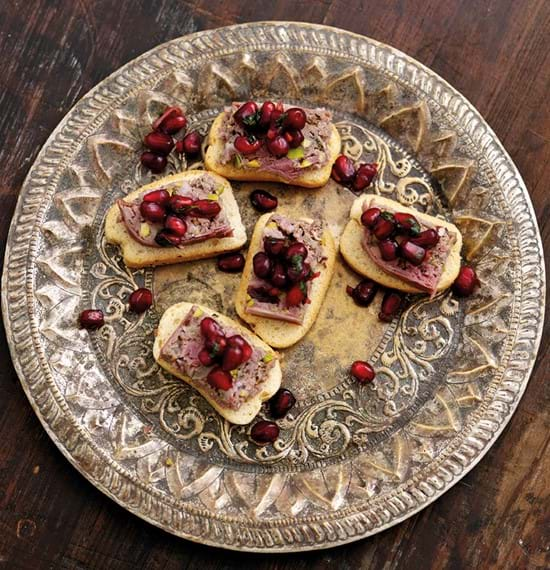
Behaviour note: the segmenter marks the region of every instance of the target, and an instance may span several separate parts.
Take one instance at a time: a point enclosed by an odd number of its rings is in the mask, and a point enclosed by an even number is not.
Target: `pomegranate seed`
[[[346,290],[347,292],[354,300],[359,306],[365,307],[369,305],[375,297],[378,287],[377,283],[369,279],[365,279],[357,284],[355,288],[348,286]]]
[[[161,129],[164,132],[171,135],[176,133],[183,129],[185,129],[187,125],[187,118],[183,115],[175,115],[167,118],[164,122]]]
[[[230,347],[239,347],[242,352],[242,363],[247,361],[252,357],[253,350],[250,344],[240,335],[233,335],[227,339],[227,345]]]
[[[176,150],[181,154],[194,155],[199,153],[201,149],[201,145],[202,141],[201,135],[196,131],[191,131],[180,141],[178,141],[178,145]]]
[[[271,117],[271,125],[275,125],[276,126],[281,127],[285,117],[284,116],[285,114],[283,110],[282,106],[279,102],[275,108],[272,112]]]
[[[258,287],[249,287],[247,291],[252,298],[262,302],[271,303],[278,303],[279,301],[280,290],[274,287],[264,286],[260,286]]]
[[[172,137],[166,134],[154,131],[145,136],[144,140],[144,144],[152,151],[158,154],[163,155],[168,155],[171,151],[175,143]]]
[[[264,128],[269,126],[271,119],[272,114],[275,108],[275,104],[270,101],[265,101],[262,105],[260,112],[259,120],[258,122],[260,126]]]
[[[186,213],[193,204],[194,200],[190,197],[175,194],[170,197],[168,204],[169,209],[176,214],[181,215]]]
[[[291,108],[286,111],[284,123],[286,127],[297,130],[300,130],[304,128],[306,124],[306,114],[304,110],[300,108]]]
[[[140,205],[140,212],[144,219],[151,222],[156,223],[163,222],[166,217],[166,210],[160,205],[154,202],[142,202]]]
[[[269,257],[274,258],[285,255],[286,250],[286,241],[281,238],[275,238],[265,237],[263,243],[264,249]]]
[[[231,374],[218,366],[214,368],[208,373],[207,377],[207,381],[211,387],[221,390],[226,391],[232,387],[233,381]]]
[[[417,220],[412,214],[406,213],[397,213],[393,215],[397,225],[397,231],[400,233],[404,233],[413,236],[417,236],[420,232],[420,225]]]
[[[268,212],[274,210],[278,205],[278,199],[267,191],[260,189],[258,189],[253,191],[250,195],[250,200],[252,205],[257,211],[264,212]]]
[[[155,238],[155,242],[159,245],[163,247],[167,247],[171,246],[176,247],[180,245],[182,240],[180,236],[175,235],[164,229],[157,234]]]
[[[390,290],[385,293],[382,301],[381,310],[378,316],[380,320],[390,322],[400,309],[402,304],[403,298],[401,294],[395,291]]]
[[[255,125],[258,119],[257,115],[258,107],[256,103],[252,101],[248,101],[242,105],[233,115],[233,117],[237,124],[246,129]]]
[[[287,307],[291,307],[298,306],[303,303],[306,297],[304,290],[304,283],[295,283],[287,293],[286,298],[286,303]]]
[[[268,142],[274,140],[279,137],[282,131],[281,127],[278,126],[272,123],[269,128],[266,134],[266,138]]]
[[[457,277],[452,286],[452,289],[455,294],[460,297],[466,297],[471,295],[480,284],[475,271],[471,266],[462,266]]]
[[[276,423],[270,421],[262,420],[254,425],[251,429],[250,434],[252,439],[257,443],[261,445],[265,445],[275,442],[279,436],[280,430]]]
[[[373,228],[377,221],[381,213],[380,208],[375,207],[371,207],[364,211],[361,217],[361,222],[364,226],[369,228]]]
[[[286,273],[289,280],[295,283],[301,281],[305,281],[311,272],[311,268],[309,264],[303,261],[301,257],[297,256],[297,261],[290,264],[287,268]]]
[[[205,346],[208,351],[213,358],[223,355],[224,352],[227,346],[227,341],[224,335],[220,334],[206,339]]]
[[[426,254],[426,250],[422,247],[412,242],[407,238],[400,243],[399,250],[400,255],[405,259],[411,263],[416,266],[420,265],[424,261]]]
[[[378,240],[383,240],[388,238],[394,233],[395,229],[395,224],[393,221],[393,217],[390,218],[391,214],[388,216],[385,215],[388,213],[383,213],[377,220],[372,231],[375,236]]]
[[[353,188],[357,191],[362,191],[369,186],[372,182],[377,173],[377,163],[371,163],[369,164],[360,164],[358,168],[355,176],[352,183]]]
[[[270,276],[272,269],[272,262],[266,254],[262,252],[259,252],[254,255],[253,260],[253,266],[254,274],[258,277],[262,279],[266,279]]]
[[[213,200],[203,200],[205,199],[195,201],[190,211],[190,215],[195,217],[211,219],[215,218],[221,211],[221,207],[217,201]]]
[[[228,346],[223,354],[222,369],[226,371],[230,371],[236,369],[242,364],[243,360],[243,354],[241,348],[237,346]]]
[[[333,178],[335,178],[337,182],[348,183],[352,180],[355,174],[355,168],[350,158],[344,155],[337,156],[337,158],[333,166],[333,171],[335,175]]]
[[[151,306],[153,302],[153,297],[152,293],[149,289],[145,288],[138,288],[137,290],[133,291],[129,297],[129,307],[131,311],[139,314],[144,312],[148,310]]]
[[[92,330],[98,329],[104,325],[104,316],[101,310],[88,309],[81,312],[79,318],[80,326],[85,329]]]
[[[291,148],[297,148],[301,145],[304,140],[303,132],[299,130],[289,130],[284,133],[284,137],[288,143]]]
[[[153,130],[161,130],[166,120],[172,117],[179,116],[183,116],[182,110],[178,107],[168,107],[152,124]]]
[[[308,252],[307,248],[303,243],[299,242],[295,242],[289,246],[286,252],[285,256],[288,262],[292,262],[293,258],[297,256],[304,260],[308,257]]]
[[[268,140],[266,144],[267,148],[271,154],[278,158],[286,156],[290,148],[288,143],[283,136],[279,135],[272,140]]]
[[[438,232],[434,229],[428,229],[421,232],[415,237],[410,239],[411,242],[415,244],[429,249],[433,247],[438,244],[440,238]]]
[[[296,403],[296,399],[289,389],[280,388],[269,401],[271,416],[277,419],[283,418]]]
[[[167,190],[163,189],[157,189],[159,190],[152,191],[148,193],[143,196],[143,202],[152,202],[160,205],[164,207],[167,205],[170,199],[170,194]]]
[[[143,152],[140,158],[141,164],[152,172],[157,174],[163,171],[167,164],[167,160],[166,156],[161,155],[151,152],[147,151]]]
[[[166,219],[165,224],[165,229],[169,231],[170,233],[179,237],[183,237],[187,231],[187,226],[186,222],[182,219],[178,217],[173,215],[169,215]]]
[[[375,372],[372,366],[368,363],[364,361],[356,361],[352,363],[350,371],[353,378],[361,383],[367,383],[372,381],[375,377]]]
[[[205,317],[201,320],[200,327],[201,333],[205,338],[210,339],[215,338],[219,336],[223,336],[223,331],[219,324],[211,317]]]
[[[234,142],[234,145],[237,151],[242,154],[245,155],[251,154],[258,151],[261,148],[262,144],[261,140],[251,136],[237,136]]]
[[[379,241],[378,244],[382,259],[386,261],[391,261],[396,260],[399,246],[394,240],[390,239],[384,239],[386,240]]]
[[[270,281],[276,288],[281,289],[285,289],[288,284],[288,278],[287,273],[283,264],[277,261],[274,265],[270,279]]]
[[[245,259],[243,255],[239,253],[227,253],[219,256],[217,262],[217,268],[221,271],[229,273],[236,273],[241,272],[244,267],[245,263]]]
[[[198,355],[198,359],[200,363],[204,366],[210,366],[214,363],[214,359],[211,356],[209,352],[206,348],[202,348],[199,352]]]

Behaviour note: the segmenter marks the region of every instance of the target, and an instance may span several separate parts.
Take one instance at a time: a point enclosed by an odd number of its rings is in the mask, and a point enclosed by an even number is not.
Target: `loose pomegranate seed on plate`
[[[370,279],[364,279],[357,284],[355,288],[348,286],[346,289],[347,293],[351,296],[358,305],[364,307],[368,306],[374,298],[378,289],[378,284]]]
[[[140,158],[141,163],[144,167],[157,174],[163,171],[167,164],[167,160],[166,156],[147,151],[143,152]]]
[[[171,151],[174,146],[175,142],[170,135],[154,131],[145,136],[144,140],[144,144],[153,152],[162,155],[168,155]]]
[[[148,310],[151,306],[153,302],[153,294],[149,289],[145,288],[139,288],[132,292],[129,297],[129,307],[131,311],[139,314],[144,312]]]
[[[176,115],[167,118],[164,122],[162,126],[162,131],[168,134],[174,134],[187,127],[187,118],[183,115]]]
[[[385,293],[382,301],[381,310],[379,313],[378,318],[383,321],[390,322],[399,311],[402,305],[403,299],[402,295],[395,291],[390,290]]]
[[[218,256],[217,264],[218,270],[229,273],[236,273],[241,271],[244,267],[245,263],[245,259],[243,255],[239,253],[229,253]]]
[[[280,388],[269,401],[271,416],[277,419],[283,418],[296,403],[296,399],[290,390],[284,388]]]
[[[280,430],[276,423],[269,421],[265,420],[261,420],[254,425],[251,429],[250,434],[252,439],[257,443],[261,445],[264,445],[275,442],[279,436]]]
[[[225,391],[229,390],[232,387],[233,381],[231,374],[218,366],[214,368],[208,373],[207,377],[207,381],[213,388]]]
[[[163,222],[166,217],[166,210],[160,204],[153,202],[145,202],[145,201],[140,204],[140,212],[144,219],[151,222],[156,223]]]
[[[176,147],[177,152],[181,154],[194,155],[199,153],[201,149],[201,145],[202,141],[201,135],[196,131],[191,131],[180,141],[177,142]]]
[[[154,191],[149,192],[143,196],[143,202],[152,202],[160,205],[164,207],[167,205],[170,199],[170,194],[167,190],[163,189],[159,189]]]
[[[94,330],[99,328],[104,325],[104,315],[102,311],[93,309],[89,309],[81,312],[79,318],[79,322],[81,327],[89,330]]]
[[[361,383],[367,383],[372,381],[375,377],[375,372],[372,366],[368,363],[364,361],[356,361],[352,363],[350,371],[353,378]]]
[[[372,182],[377,173],[377,163],[372,163],[370,164],[360,164],[353,179],[352,184],[353,188],[357,191],[362,191],[369,186]]]
[[[178,116],[184,116],[182,110],[178,107],[173,106],[167,108],[152,124],[152,129],[156,131],[161,130],[162,131],[166,121],[171,118]]]
[[[264,190],[260,189],[255,189],[250,195],[250,200],[252,205],[257,211],[264,212],[268,212],[276,209],[278,205],[278,201],[277,197]]]
[[[460,297],[466,297],[472,295],[476,289],[480,284],[475,271],[472,267],[465,265],[461,267],[461,268],[457,277],[452,286],[453,293]]]
[[[350,158],[344,155],[339,155],[335,161],[332,170],[333,174],[333,178],[338,182],[345,183],[349,183],[353,178],[355,174],[355,168],[353,163]]]

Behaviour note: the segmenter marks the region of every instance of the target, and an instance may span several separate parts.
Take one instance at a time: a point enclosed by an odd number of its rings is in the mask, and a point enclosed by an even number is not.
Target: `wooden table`
[[[364,34],[397,47],[432,68],[470,99],[491,125],[521,171],[532,198],[548,252],[550,248],[550,203],[547,199],[550,176],[550,117],[548,111],[550,52],[550,2],[546,0],[414,0],[367,2],[356,0],[279,0],[275,2],[236,0],[71,0],[47,1],[3,0],[0,4],[0,185],[3,205],[0,209],[1,242],[4,246],[18,191],[43,142],[75,102],[100,80],[131,59],[162,42],[198,30],[254,20],[289,19],[329,24]],[[507,429],[480,464],[436,503],[409,520],[375,537],[332,550],[285,556],[239,554],[196,545],[167,534],[133,516],[105,497],[72,468],[50,441],[27,402],[11,364],[3,332],[0,347],[3,363],[0,373],[0,568],[134,569],[139,568],[333,568],[346,569],[369,568],[541,568],[550,566],[548,418],[550,366],[548,323],[536,367],[522,402]]]

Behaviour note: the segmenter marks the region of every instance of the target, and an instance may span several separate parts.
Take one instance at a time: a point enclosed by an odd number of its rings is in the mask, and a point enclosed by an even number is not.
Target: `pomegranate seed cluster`
[[[246,101],[233,115],[235,122],[245,131],[245,135],[238,135],[233,142],[237,152],[243,155],[249,155],[258,151],[262,146],[266,147],[270,154],[278,158],[286,156],[291,148],[298,148],[304,140],[302,130],[305,126],[307,119],[305,111],[298,107],[289,108],[285,112],[281,103],[274,104],[270,101],[265,101],[260,108],[254,101]]]
[[[202,140],[200,134],[196,131],[192,131],[186,134],[185,133],[187,126],[187,119],[181,109],[177,107],[168,107],[152,124],[152,131],[144,137],[144,144],[149,150],[143,152],[140,159],[143,166],[152,172],[157,174],[162,172],[167,164],[167,157],[174,148],[180,154],[195,155],[200,152]],[[174,137],[177,133],[185,135],[177,141]]]
[[[214,388],[225,391],[231,388],[233,384],[233,377],[230,373],[251,358],[253,350],[249,343],[240,335],[226,336],[220,325],[212,317],[206,317],[201,320],[200,329],[204,344],[198,354],[198,358],[203,366],[214,366],[207,375],[207,383]]]
[[[378,167],[376,163],[362,163],[356,168],[354,164],[350,158],[344,155],[339,155],[335,161],[331,173],[331,177],[337,182],[357,192],[361,192],[371,185],[377,173]]]
[[[386,261],[393,261],[399,259],[403,262],[408,262],[416,266],[420,265],[426,258],[427,250],[431,249],[439,243],[439,233],[434,229],[427,229],[422,231],[419,223],[413,215],[408,213],[392,213],[376,207],[372,207],[362,212],[361,223],[370,230],[376,239],[382,259]]]
[[[179,246],[187,232],[187,224],[184,218],[189,217],[213,219],[221,212],[221,207],[217,200],[200,199],[194,200],[189,197],[176,194],[172,195],[165,189],[158,189],[144,195],[140,207],[140,213],[146,221],[154,223],[163,223],[163,228],[155,237],[156,243],[161,246]]]
[[[262,301],[277,303],[285,291],[286,293],[285,302],[287,307],[298,307],[307,300],[307,282],[315,277],[307,260],[308,252],[306,245],[298,241],[289,242],[287,238],[279,238],[265,237],[263,243],[263,251],[256,253],[253,258],[253,269],[255,276],[268,283],[249,292],[252,297]]]

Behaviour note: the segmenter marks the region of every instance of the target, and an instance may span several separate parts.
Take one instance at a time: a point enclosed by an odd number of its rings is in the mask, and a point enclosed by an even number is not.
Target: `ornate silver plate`
[[[97,487],[130,511],[172,533],[202,543],[249,551],[291,551],[330,547],[371,535],[415,513],[446,491],[480,460],[509,420],[527,384],[540,340],[544,306],[544,272],[539,234],[526,189],[509,156],[472,105],[434,73],[393,48],[347,32],[315,25],[271,22],[231,27],[187,36],[155,48],[110,76],[80,101],[49,138],[26,179],[12,223],[5,260],[2,295],[3,314],[14,363],[30,402],[48,433],[70,462]],[[345,294],[345,287],[358,279],[340,262],[320,316],[308,337],[284,354],[284,384],[294,391],[300,403],[281,424],[281,439],[272,446],[258,447],[249,440],[248,428],[228,425],[189,387],[161,372],[151,357],[152,338],[160,313],[173,302],[187,298],[233,314],[232,296],[239,278],[217,272],[213,260],[147,271],[130,271],[122,264],[118,251],[104,243],[103,219],[113,200],[151,179],[139,166],[140,141],[155,116],[169,103],[184,106],[193,127],[206,133],[211,120],[227,102],[250,98],[291,100],[306,106],[324,105],[333,110],[343,141],[343,151],[356,160],[377,161],[381,170],[373,191],[456,221],[465,236],[464,258],[475,265],[483,285],[475,296],[460,303],[447,292],[432,300],[416,297],[390,326],[377,320],[379,298],[367,309],[358,309]],[[318,192],[261,184],[234,184],[249,230],[258,215],[247,206],[250,188],[265,187],[278,194],[283,208],[326,218],[337,235],[343,226],[354,195],[332,182]],[[126,312],[127,293],[144,284],[155,289],[156,309],[142,317]],[[351,360],[367,358],[378,368],[377,380],[365,388],[351,382],[346,374]],[[78,312],[93,305],[107,314],[107,326],[92,335],[76,326]],[[191,166],[172,157],[167,173]]]

